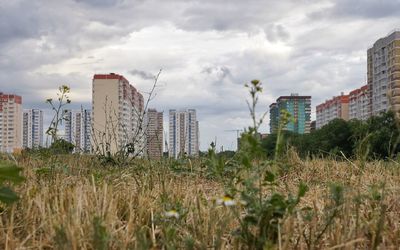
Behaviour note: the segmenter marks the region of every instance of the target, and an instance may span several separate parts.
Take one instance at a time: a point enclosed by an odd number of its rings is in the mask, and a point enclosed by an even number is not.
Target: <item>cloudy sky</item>
[[[200,122],[201,149],[205,150],[216,136],[218,146],[223,145],[225,149],[234,149],[236,133],[223,130],[240,129],[250,124],[246,103],[247,93],[243,85],[253,79],[261,79],[264,89],[258,109],[262,113],[278,96],[293,93],[312,95],[313,115],[316,104],[342,92],[347,92],[364,84],[366,76],[366,50],[379,38],[400,27],[400,0],[247,0],[64,0],[0,0],[0,91],[22,95],[24,108],[45,108],[44,99],[54,96],[58,86],[65,83],[71,87],[72,108],[90,107],[91,97],[91,83],[93,74],[115,72],[123,75],[142,92],[146,92],[152,87],[152,76],[162,69],[156,95],[150,106],[164,112],[165,126],[169,108],[196,108]],[[261,130],[268,131],[267,119]],[[47,111],[46,122],[51,118]]]

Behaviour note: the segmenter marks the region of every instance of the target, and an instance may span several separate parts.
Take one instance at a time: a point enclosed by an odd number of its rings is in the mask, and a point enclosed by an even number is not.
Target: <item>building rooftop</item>
[[[277,99],[277,103],[278,102],[283,99],[295,99],[293,100],[298,99],[311,99],[311,96],[303,96],[295,95],[291,95],[289,96],[281,96]]]
[[[327,100],[323,103],[316,106],[317,111],[319,111],[323,109],[331,106],[332,105],[336,105],[340,103],[349,103],[349,95],[341,95],[339,96],[334,97],[331,99]]]
[[[123,76],[118,74],[112,73],[108,73],[110,74],[96,74],[93,76],[93,80],[98,79],[114,79],[123,80],[129,83],[129,81]]]

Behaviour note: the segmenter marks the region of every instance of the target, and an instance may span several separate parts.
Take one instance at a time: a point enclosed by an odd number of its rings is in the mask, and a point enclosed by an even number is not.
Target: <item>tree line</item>
[[[323,127],[308,134],[298,134],[288,131],[282,131],[286,149],[293,147],[301,157],[315,157],[338,156],[343,156],[351,158],[357,158],[361,157],[367,160],[395,158],[400,151],[400,125],[393,112],[390,111],[377,116],[372,117],[365,121],[361,121],[355,119],[347,121],[340,119],[333,120]],[[268,156],[273,157],[276,147],[277,133],[270,135],[262,141],[262,145]]]

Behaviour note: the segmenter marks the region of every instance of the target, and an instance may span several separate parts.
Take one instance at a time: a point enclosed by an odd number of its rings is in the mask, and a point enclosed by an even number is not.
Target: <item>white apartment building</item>
[[[331,121],[337,118],[347,120],[349,119],[349,96],[342,93],[340,96],[333,97],[332,99],[328,100],[321,104],[316,107],[316,129],[318,129],[324,126],[330,122]]]
[[[365,85],[358,89],[356,89],[350,92],[349,97],[349,119],[367,120],[370,116],[370,101],[369,94],[368,85]]]
[[[104,153],[109,152],[113,154],[121,150],[129,150],[132,155],[137,156],[143,155],[146,151],[146,135],[143,129],[145,121],[144,118],[144,100],[142,94],[137,91],[135,87],[131,85],[127,79],[121,75],[112,73],[108,74],[97,74],[93,76],[92,92],[92,118],[93,132],[92,136],[93,150]]]
[[[91,152],[91,110],[77,110],[75,111],[71,110],[65,110],[65,140],[75,145],[74,152]]]
[[[370,112],[374,115],[378,115],[382,112],[388,111],[391,105],[396,106],[397,103],[391,103],[391,96],[395,98],[400,95],[400,31],[395,31],[387,36],[379,39],[373,45],[367,52],[367,70],[368,84],[370,92],[371,103]],[[400,111],[400,105],[398,109]]]
[[[21,96],[11,94],[7,94],[0,92],[0,152],[4,152],[11,153],[22,149],[22,100]]]
[[[197,120],[196,114],[196,110],[192,109],[182,110],[183,111],[171,110],[169,112],[169,157],[177,158],[182,155],[195,156],[199,156],[199,124]]]
[[[38,109],[25,109],[23,112],[23,148],[36,148],[43,147],[43,111]]]

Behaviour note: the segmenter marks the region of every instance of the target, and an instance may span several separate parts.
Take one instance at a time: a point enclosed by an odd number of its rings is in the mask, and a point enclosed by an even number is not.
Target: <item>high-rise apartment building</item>
[[[169,113],[169,156],[172,157],[177,158],[182,155],[195,156],[199,156],[199,124],[197,120],[196,114],[196,110],[192,109],[182,110],[184,111],[170,110]]]
[[[318,129],[329,123],[331,121],[337,118],[347,120],[349,120],[349,95],[344,95],[343,93],[339,96],[333,97],[332,99],[328,100],[321,104],[316,107],[316,129]]]
[[[277,103],[273,103],[269,106],[270,114],[270,132],[271,134],[276,132],[278,128],[279,124],[280,113],[279,108]]]
[[[136,156],[143,155],[146,151],[145,137],[143,129],[144,122],[144,100],[142,94],[137,91],[124,76],[112,73],[108,74],[97,74],[93,76],[92,91],[92,118],[93,132],[92,136],[93,146],[93,150],[96,151],[115,153],[121,150],[129,150],[131,154]]]
[[[281,96],[275,101],[277,102],[270,105],[270,129],[271,133],[276,132],[280,122],[280,117],[282,110],[286,110],[290,114],[290,118],[288,123],[284,129],[295,133],[302,134],[310,132],[311,114],[311,96],[300,96],[297,94],[292,94],[289,96]]]
[[[147,154],[150,159],[161,159],[161,158],[163,154],[163,112],[159,112],[155,109],[148,109],[146,117],[147,119],[146,137],[147,137],[146,144],[147,142]]]
[[[75,145],[74,152],[91,152],[91,110],[81,110],[77,111],[69,110],[65,110],[65,140]]]
[[[367,120],[370,116],[370,100],[369,96],[368,85],[366,85],[354,90],[350,92],[349,97],[349,119]]]
[[[400,31],[395,31],[387,36],[379,39],[374,44],[367,52],[367,77],[370,99],[370,111],[372,115],[378,115],[382,112],[386,112],[392,107],[396,112],[400,112]]]
[[[22,100],[21,96],[11,94],[7,94],[0,92],[0,152],[6,152],[11,153],[22,148]]]
[[[26,109],[24,110],[23,111],[23,148],[36,148],[43,147],[43,111],[38,109]]]

